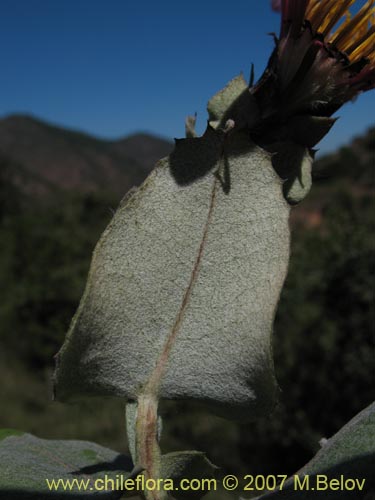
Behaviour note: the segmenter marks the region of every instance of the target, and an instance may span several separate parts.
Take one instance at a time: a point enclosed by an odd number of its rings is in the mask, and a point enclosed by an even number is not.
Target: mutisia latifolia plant
[[[54,382],[56,400],[71,401],[86,396],[111,396],[126,400],[127,432],[132,461],[124,459],[120,471],[150,479],[213,476],[216,470],[202,453],[192,451],[162,455],[159,445],[161,422],[157,409],[161,400],[195,400],[212,412],[230,419],[249,420],[269,414],[279,394],[273,364],[271,344],[272,323],[288,266],[290,233],[288,220],[291,207],[301,201],[310,189],[314,147],[329,131],[335,120],[332,116],[343,104],[375,86],[374,25],[374,1],[367,1],[353,18],[348,10],[355,0],[285,0],[272,5],[282,11],[280,34],[266,69],[258,82],[248,84],[241,75],[236,77],[208,102],[209,121],[205,133],[199,138],[195,131],[195,118],[189,117],[186,123],[186,138],[177,140],[173,152],[158,163],[143,185],[127,194],[96,246],[85,291],[57,360]],[[374,409],[372,405],[338,433],[303,472],[352,467],[360,461],[364,472],[375,446],[368,437],[374,430]],[[143,495],[148,500],[191,497],[180,492],[145,488]],[[116,460],[115,452],[101,450],[102,456]],[[117,498],[125,492],[103,492],[109,498]],[[81,460],[75,472],[87,470]],[[4,442],[21,439],[11,435]]]

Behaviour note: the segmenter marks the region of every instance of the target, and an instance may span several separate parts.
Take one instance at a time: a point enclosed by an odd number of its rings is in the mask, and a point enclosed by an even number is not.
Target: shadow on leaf
[[[213,167],[217,165],[221,157],[224,133],[208,126],[203,136],[201,137],[182,139],[175,139],[175,147],[169,158],[170,162],[170,171],[177,184],[183,186],[188,185],[205,176]]]
[[[72,472],[73,475],[90,474],[96,474],[101,472],[116,471],[120,473],[129,473],[133,470],[133,465],[132,461],[129,456],[123,455],[118,455],[113,461],[107,462],[102,462],[91,465],[86,466]]]

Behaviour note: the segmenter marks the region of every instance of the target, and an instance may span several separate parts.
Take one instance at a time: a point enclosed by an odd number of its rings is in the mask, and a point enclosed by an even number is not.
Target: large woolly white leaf
[[[125,198],[95,249],[85,293],[58,358],[55,380],[56,397],[62,400],[88,395],[110,395],[135,400],[144,387],[151,382],[161,398],[199,399],[217,412],[236,418],[254,416],[268,412],[274,403],[277,387],[274,376],[270,337],[275,310],[286,273],[289,251],[288,205],[283,196],[282,183],[271,164],[271,155],[253,144],[246,132],[229,132],[209,127],[203,137],[178,140],[173,154],[160,162],[142,186]],[[217,119],[225,107],[225,94],[221,101]],[[228,92],[228,103],[234,97]]]

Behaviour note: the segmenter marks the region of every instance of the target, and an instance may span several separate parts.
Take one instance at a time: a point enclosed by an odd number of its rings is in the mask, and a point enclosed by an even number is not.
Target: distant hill
[[[364,186],[370,186],[374,187],[375,175],[375,127],[371,127],[364,135],[354,138],[351,143],[338,149],[338,151],[324,156],[315,162],[314,167],[314,177],[316,181],[323,180],[350,179],[359,185]]]
[[[106,189],[121,197],[131,187],[142,182],[157,160],[170,153],[173,144],[165,140],[146,134],[137,134],[114,141],[98,139],[90,135],[51,125],[33,117],[21,115],[12,115],[0,120],[0,157],[13,165],[17,172],[16,176],[20,184],[27,184],[27,190],[41,194],[54,187],[78,190],[82,192]]]

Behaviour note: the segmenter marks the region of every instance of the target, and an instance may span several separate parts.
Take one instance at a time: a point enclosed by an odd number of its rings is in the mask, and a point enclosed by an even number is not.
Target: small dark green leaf
[[[162,456],[161,476],[165,479],[173,479],[174,485],[178,485],[182,479],[186,479],[190,481],[195,478],[200,481],[203,479],[207,480],[214,479],[217,467],[211,463],[203,452],[195,451],[186,451],[184,452],[176,452],[167,454]],[[209,490],[193,491],[190,489],[187,491],[182,491],[181,488],[177,491],[173,491],[173,495],[177,500],[190,499],[201,499]],[[196,486],[200,483],[197,482],[195,486]]]
[[[104,485],[101,481],[95,485],[95,480],[107,477],[114,480],[115,485],[128,477],[133,467],[132,462],[129,458],[114,451],[91,442],[81,441],[47,440],[38,438],[29,434],[16,431],[2,430],[0,436],[5,436],[0,442],[0,498],[8,500],[47,500],[97,498],[112,500],[120,498],[122,492],[110,491],[98,491]],[[64,489],[61,481],[57,490],[48,486],[47,479],[52,486],[51,480],[71,481],[72,489],[68,488]]]
[[[289,130],[289,135],[291,140],[306,147],[313,147],[328,133],[338,118],[323,117],[307,115],[298,115],[291,118],[288,122],[287,126]]]

